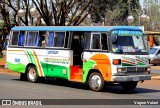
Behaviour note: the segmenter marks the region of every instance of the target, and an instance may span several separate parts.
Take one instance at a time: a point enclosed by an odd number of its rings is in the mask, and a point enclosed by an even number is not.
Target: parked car
[[[155,46],[151,48],[149,52],[150,65],[151,64],[153,64],[155,66],[160,65],[160,46]]]

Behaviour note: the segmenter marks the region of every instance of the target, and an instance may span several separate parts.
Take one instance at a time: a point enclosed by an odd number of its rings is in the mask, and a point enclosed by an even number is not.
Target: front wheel
[[[27,70],[27,77],[28,81],[36,83],[34,82],[37,82],[38,78],[38,73],[35,66],[29,66],[29,68]]]
[[[91,90],[95,91],[99,92],[97,91],[102,91],[104,87],[104,80],[101,74],[99,73],[93,72],[95,73],[91,73],[89,77],[88,84],[89,82],[89,86]]]
[[[132,92],[136,87],[138,82],[136,81],[132,82],[122,82],[121,85],[123,89],[127,92]]]

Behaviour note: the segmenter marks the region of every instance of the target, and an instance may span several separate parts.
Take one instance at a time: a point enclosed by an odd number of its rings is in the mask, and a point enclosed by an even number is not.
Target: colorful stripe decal
[[[122,62],[128,64],[132,65],[136,65],[136,63],[134,62],[129,61],[125,60],[122,60]]]
[[[44,73],[43,73],[41,65],[35,51],[33,51],[34,56],[37,63],[40,74],[40,76],[43,76],[44,78]]]
[[[25,50],[6,50],[9,52],[24,52],[27,57],[29,62],[31,62],[29,58],[28,53],[25,52]]]

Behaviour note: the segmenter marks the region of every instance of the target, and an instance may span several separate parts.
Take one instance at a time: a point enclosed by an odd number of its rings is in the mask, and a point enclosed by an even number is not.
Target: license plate
[[[133,77],[133,81],[139,81],[139,77]]]

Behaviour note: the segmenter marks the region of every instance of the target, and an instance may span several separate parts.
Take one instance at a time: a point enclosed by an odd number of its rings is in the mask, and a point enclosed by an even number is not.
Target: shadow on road
[[[151,93],[156,93],[158,92],[159,94],[160,90],[157,90],[145,88],[138,88],[138,87],[131,92],[125,92],[120,85],[116,84],[118,85],[110,85],[106,86],[102,92],[103,93],[107,93],[122,94],[136,94]],[[66,80],[56,79],[46,79],[44,80],[39,81],[41,82],[37,82],[40,83],[50,85],[60,86],[65,87],[79,89],[86,90],[90,90],[89,86],[85,83],[86,84],[74,82],[70,82]],[[13,80],[20,81],[22,80],[17,79],[13,79]]]

